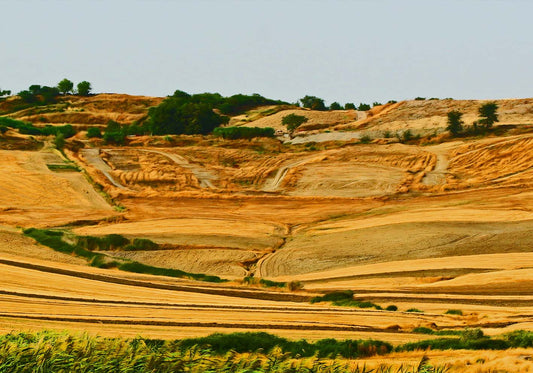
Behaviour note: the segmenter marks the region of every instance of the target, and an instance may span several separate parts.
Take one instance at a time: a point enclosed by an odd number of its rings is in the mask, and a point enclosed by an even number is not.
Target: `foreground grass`
[[[155,243],[146,242],[149,240],[136,239],[131,242],[127,239],[119,235],[110,235],[103,238],[96,238],[92,237],[88,242],[88,237],[75,237],[71,238],[71,242],[67,242],[64,237],[64,232],[51,230],[30,228],[23,231],[24,234],[34,239],[41,244],[50,247],[56,251],[81,257],[86,259],[91,266],[102,268],[117,268],[124,271],[147,274],[191,279],[219,283],[227,281],[219,277],[196,273],[190,273],[175,269],[156,267],[129,260],[111,260],[108,256],[91,251],[92,249],[109,250],[124,247],[125,250],[144,249]]]
[[[334,351],[328,353],[326,343],[319,345],[320,341],[309,345],[319,348],[313,353],[305,353],[311,357],[302,357],[295,351],[287,351],[287,340],[264,333],[237,333],[224,336],[201,338],[193,340],[171,341],[154,340],[141,338],[129,339],[92,337],[87,335],[78,336],[69,334],[43,331],[38,333],[11,333],[0,337],[0,372],[194,372],[237,372],[241,373],[282,372],[334,373],[347,372],[361,373],[432,372],[446,372],[445,367],[435,368],[430,366],[425,358],[415,367],[404,367],[394,370],[390,367],[382,366],[376,369],[369,369],[355,362],[336,357]],[[231,349],[230,341],[246,338],[254,344],[254,352],[238,352],[244,347],[236,343],[236,349]],[[220,345],[213,348],[203,346],[208,342],[212,343],[217,339],[229,342],[222,349]],[[353,343],[358,346],[358,341],[344,341],[326,340],[334,346],[340,343]],[[280,345],[270,345],[275,339]],[[267,343],[262,348],[258,343]],[[321,358],[321,354],[330,358]]]

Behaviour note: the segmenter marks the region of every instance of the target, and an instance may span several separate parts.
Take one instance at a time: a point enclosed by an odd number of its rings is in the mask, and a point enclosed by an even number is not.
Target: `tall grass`
[[[415,367],[394,369],[384,366],[370,370],[365,366],[339,358],[333,359],[323,359],[316,355],[308,357],[297,356],[280,346],[271,348],[268,352],[260,351],[241,353],[231,348],[220,352],[197,345],[184,345],[184,341],[167,341],[138,338],[133,339],[105,338],[44,331],[37,333],[12,333],[0,336],[0,372],[125,372],[187,372],[191,373],[210,372],[260,373],[264,372],[275,373],[289,372],[324,373],[339,373],[343,372],[364,373],[386,373],[443,372],[443,369],[431,367],[425,358]]]

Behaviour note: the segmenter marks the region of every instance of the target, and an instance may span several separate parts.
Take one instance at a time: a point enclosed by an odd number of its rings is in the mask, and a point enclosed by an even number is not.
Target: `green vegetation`
[[[77,91],[78,95],[83,96],[87,96],[89,95],[91,90],[92,90],[91,83],[87,81],[83,81],[77,84]]]
[[[334,102],[330,105],[329,110],[343,110],[343,108],[338,102]]]
[[[243,282],[246,284],[253,285],[260,285],[264,287],[284,288],[288,286],[286,282],[278,282],[265,279],[248,276],[247,276],[243,278]]]
[[[304,108],[308,108],[314,110],[323,111],[327,110],[327,109],[324,103],[324,100],[315,96],[313,96],[307,95],[299,100]]]
[[[154,135],[177,134],[209,134],[217,127],[230,121],[227,115],[237,115],[253,108],[265,105],[282,105],[288,103],[268,99],[256,94],[249,96],[240,94],[229,97],[224,97],[217,93],[207,93],[190,95],[185,92],[177,90],[174,94],[166,99],[159,105],[149,110],[148,119],[143,126],[143,131]]]
[[[373,102],[372,106],[374,107],[379,106],[381,106],[383,104],[379,102]]]
[[[286,126],[287,126],[287,128],[291,133],[297,128],[308,121],[307,117],[295,114],[291,114],[284,116],[282,119],[282,124]]]
[[[360,301],[353,299],[353,291],[349,290],[344,291],[337,291],[328,293],[322,296],[313,297],[310,301],[311,303],[326,302],[332,302],[333,305],[340,306],[350,307],[365,308],[374,308],[378,310],[382,310],[382,307],[378,305],[368,301]]]
[[[491,128],[494,123],[499,121],[497,113],[498,105],[494,102],[490,102],[480,106],[478,110],[479,113],[482,118],[477,122],[483,125],[487,128]]]
[[[448,125],[446,129],[453,135],[451,136],[456,136],[463,131],[463,123],[464,123],[461,118],[462,118],[463,113],[460,112],[460,111],[454,110],[447,113],[448,120],[447,121]]]
[[[519,330],[494,338],[485,337],[477,331],[473,335],[466,332],[459,338],[442,338],[409,343],[394,348],[388,343],[375,340],[344,340],[326,339],[311,343],[304,340],[293,341],[263,332],[244,332],[228,334],[213,334],[206,337],[177,340],[163,340],[138,337],[133,339],[94,337],[87,334],[79,335],[47,331],[32,333],[11,333],[0,336],[0,372],[108,372],[112,371],[129,372],[229,372],[280,373],[284,372],[331,373],[351,372],[358,373],[383,373],[446,372],[449,368],[430,365],[426,356],[416,366],[409,368],[403,367],[396,370],[383,366],[377,370],[351,364],[343,359],[351,359],[387,354],[393,351],[468,349],[466,350],[504,350],[510,348],[533,348],[533,332]]]
[[[218,354],[223,354],[230,351],[234,351],[239,353],[263,351],[269,353],[273,352],[276,347],[280,348],[282,352],[295,356],[307,357],[316,356],[319,358],[334,358],[338,356],[346,358],[352,358],[372,356],[378,354],[382,355],[392,351],[392,346],[385,342],[374,340],[350,340],[338,341],[334,339],[328,339],[320,340],[314,343],[310,343],[305,340],[293,341],[263,332],[245,332],[241,333],[224,334],[218,333],[202,338],[194,338],[182,340],[179,344],[180,348],[190,348],[194,346],[198,346],[202,348],[208,348]]]
[[[365,135],[361,137],[360,140],[361,143],[366,144],[370,143],[372,139],[371,138],[369,135]]]
[[[76,130],[69,124],[62,126],[52,126],[48,125],[44,127],[36,127],[32,124],[28,122],[25,122],[6,117],[0,117],[0,125],[11,128],[16,129],[22,134],[35,135],[40,135],[47,136],[52,135],[56,136],[62,134],[64,138],[68,138],[73,136],[76,134]]]
[[[406,312],[417,313],[423,313],[423,311],[416,308],[410,308],[406,310]]]
[[[463,314],[462,310],[456,309],[450,309],[446,311],[445,314],[457,315],[462,316]]]
[[[355,104],[353,103],[346,103],[345,105],[345,109],[348,110],[355,110],[356,108]]]
[[[6,96],[10,96],[11,94],[11,90],[4,90],[0,89],[0,97]]]
[[[156,244],[148,240],[138,239],[132,242],[128,239],[120,235],[112,234],[102,237],[83,236],[79,237],[72,235],[67,238],[71,243],[66,242],[63,238],[67,235],[61,231],[31,228],[23,230],[24,234],[34,239],[41,244],[63,253],[75,255],[87,259],[91,266],[103,268],[117,268],[124,271],[164,276],[183,278],[189,278],[201,281],[216,282],[223,282],[227,281],[216,276],[185,272],[180,270],[163,268],[146,265],[138,262],[121,259],[111,260],[111,258],[105,255],[93,252],[92,250],[114,250],[119,249],[130,250],[138,248],[144,249],[148,247],[154,247]]]
[[[398,309],[399,308],[395,305],[390,305],[386,307],[385,310],[390,311],[397,311]]]
[[[87,138],[102,138],[102,134],[100,128],[96,127],[90,127],[87,131]]]
[[[64,95],[69,94],[67,93],[72,93],[74,87],[74,83],[71,81],[65,78],[58,83],[57,87],[60,92]]]
[[[79,167],[72,163],[66,163],[62,164],[48,164],[46,165],[49,170],[54,171],[74,171],[79,172],[81,171]]]
[[[371,109],[370,105],[369,104],[361,103],[360,103],[358,107],[358,110],[361,111],[366,111]]]
[[[61,93],[57,87],[52,87],[36,85],[31,85],[28,90],[23,90],[17,94],[24,102],[28,104],[39,105],[45,105],[56,102],[56,98]]]
[[[257,137],[274,137],[275,132],[273,128],[267,127],[268,128],[250,127],[219,127],[214,129],[213,135],[227,139],[249,139]]]

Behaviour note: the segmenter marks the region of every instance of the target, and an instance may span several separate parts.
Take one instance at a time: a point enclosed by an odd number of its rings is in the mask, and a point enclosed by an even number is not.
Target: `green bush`
[[[456,309],[450,309],[446,311],[445,314],[457,315],[462,316],[463,314],[462,310]]]
[[[410,308],[406,310],[406,312],[417,313],[422,313],[424,312],[416,308]]]
[[[358,111],[367,111],[371,109],[371,108],[369,104],[361,103],[360,103],[358,107]]]
[[[222,354],[232,351],[240,353],[263,351],[269,353],[277,346],[285,353],[295,356],[307,357],[316,355],[320,358],[333,358],[340,356],[347,358],[365,357],[380,354],[385,354],[392,351],[392,347],[389,343],[373,340],[350,340],[338,341],[334,339],[328,339],[320,340],[314,343],[310,343],[304,340],[293,341],[263,332],[241,332],[237,333],[225,334],[218,333],[210,335],[206,337],[185,339],[179,342],[179,348],[184,349],[188,349],[194,346],[198,346],[202,348],[209,348],[218,354]]]
[[[249,139],[257,137],[274,137],[275,132],[273,128],[245,127],[218,127],[213,130],[213,135],[227,139]]]
[[[389,311],[397,311],[398,309],[399,308],[395,305],[390,305],[386,307],[386,310]]]
[[[96,127],[90,127],[87,131],[87,138],[102,138],[102,134],[100,128]]]
[[[320,296],[314,297],[309,301],[312,303],[323,302],[327,301],[331,302],[353,300],[353,291],[349,290],[344,290],[346,291],[337,291],[328,293],[323,296]]]

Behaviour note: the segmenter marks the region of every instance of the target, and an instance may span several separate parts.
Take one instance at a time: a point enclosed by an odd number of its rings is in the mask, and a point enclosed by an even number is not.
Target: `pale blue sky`
[[[0,1],[0,88],[21,91],[31,84],[54,85],[65,77],[77,82],[88,79],[96,92],[112,92],[165,96],[178,89],[192,93],[219,92],[224,95],[258,93],[269,97],[293,102],[307,94],[322,97],[328,102],[366,102],[408,99],[416,97],[490,98],[533,97],[533,1],[525,0],[493,1],[489,0],[361,1],[223,1]]]

